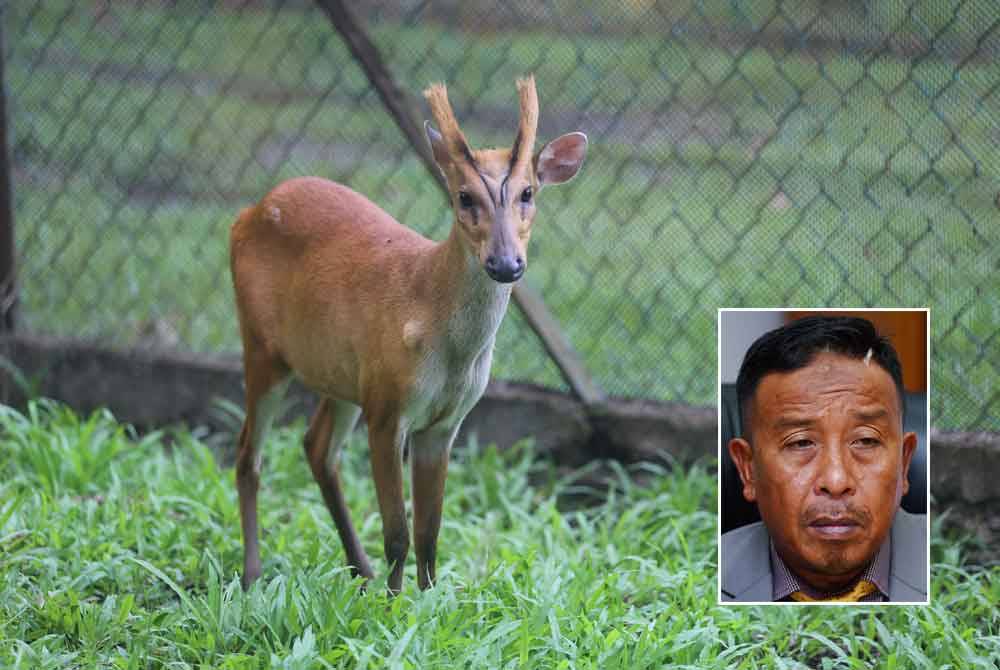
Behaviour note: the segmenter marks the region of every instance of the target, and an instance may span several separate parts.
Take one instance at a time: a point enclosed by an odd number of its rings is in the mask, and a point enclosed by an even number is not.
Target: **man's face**
[[[878,364],[831,353],[821,353],[807,366],[791,373],[771,373],[762,378],[749,405],[750,442],[735,438],[728,446],[742,478],[746,500],[758,502],[760,513],[780,556],[795,573],[819,590],[832,591],[850,583],[872,559],[889,532],[902,495],[908,490],[907,472],[916,442],[915,433],[902,434],[900,401],[891,376]]]

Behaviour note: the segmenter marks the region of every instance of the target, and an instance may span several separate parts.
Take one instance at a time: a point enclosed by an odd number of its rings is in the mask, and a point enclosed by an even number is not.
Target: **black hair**
[[[871,350],[871,359],[891,376],[898,393],[901,419],[904,405],[904,391],[901,366],[896,352],[888,338],[880,335],[869,320],[857,317],[833,316],[812,316],[802,318],[766,333],[757,339],[746,352],[737,377],[737,394],[743,436],[749,435],[748,416],[749,405],[762,378],[771,372],[790,372],[806,367],[820,352],[831,352],[857,359],[864,359]]]

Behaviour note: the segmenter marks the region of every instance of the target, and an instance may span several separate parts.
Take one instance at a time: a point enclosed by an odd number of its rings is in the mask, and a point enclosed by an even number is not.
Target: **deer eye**
[[[532,195],[532,191],[531,187],[526,187],[522,192],[520,198],[522,203],[527,203],[531,201]]]
[[[462,191],[459,194],[459,203],[462,208],[468,209],[473,207],[473,200],[471,196],[468,192]]]

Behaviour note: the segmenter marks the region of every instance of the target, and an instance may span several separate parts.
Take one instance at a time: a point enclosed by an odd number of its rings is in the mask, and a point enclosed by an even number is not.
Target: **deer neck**
[[[489,277],[474,254],[470,253],[460,238],[454,223],[448,238],[438,247],[437,277],[443,282],[438,295],[450,304],[444,312],[449,315],[443,332],[452,354],[479,355],[487,348],[492,349],[496,334],[507,308],[510,296],[512,285],[496,282]]]

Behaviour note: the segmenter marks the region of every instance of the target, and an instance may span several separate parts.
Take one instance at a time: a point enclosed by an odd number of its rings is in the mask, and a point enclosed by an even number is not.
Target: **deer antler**
[[[536,137],[538,117],[538,101],[535,83],[533,75],[516,80],[520,103],[520,114],[519,127],[511,153],[511,164],[515,168],[531,160]]]
[[[459,126],[447,96],[447,87],[443,84],[437,83],[429,86],[423,93],[429,105],[432,114],[453,160],[464,158],[471,161],[471,152],[467,141]]]

